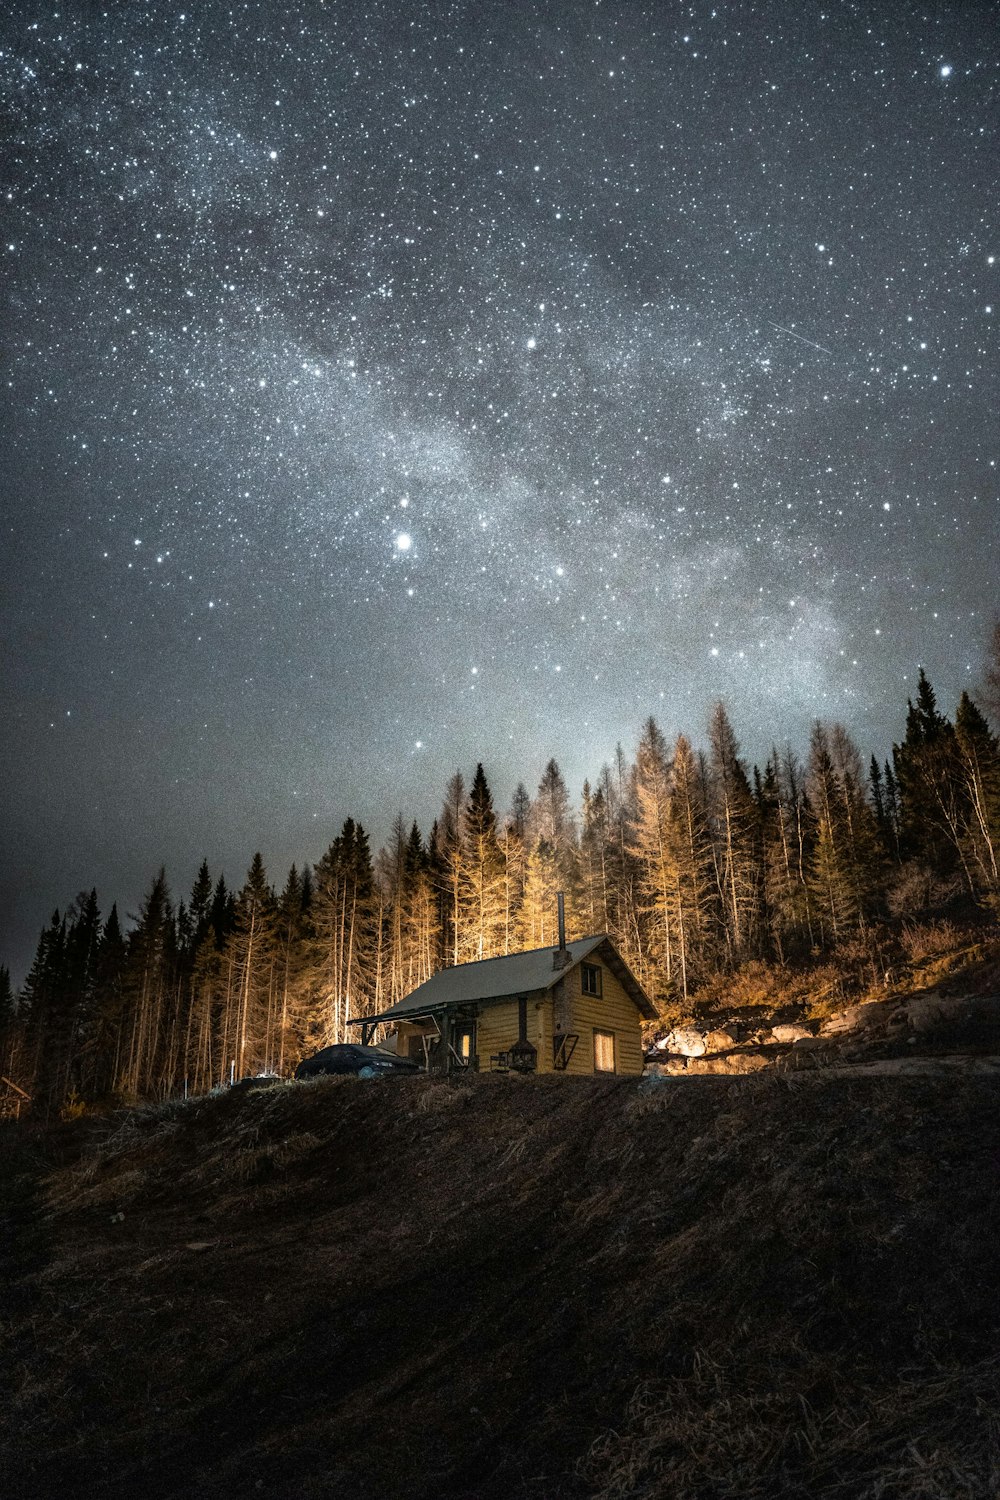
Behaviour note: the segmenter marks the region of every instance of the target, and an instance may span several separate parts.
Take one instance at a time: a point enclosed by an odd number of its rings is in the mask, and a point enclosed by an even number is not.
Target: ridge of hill
[[[67,1123],[46,1133],[8,1126],[0,1134],[0,1300],[2,1304],[0,1462],[7,1497],[265,1496],[507,1500],[708,1500],[783,1496],[982,1500],[998,1490],[1000,1131],[995,1082],[988,1077],[892,1078],[767,1073],[748,1077],[609,1079],[478,1077],[458,1081],[327,1078]]]

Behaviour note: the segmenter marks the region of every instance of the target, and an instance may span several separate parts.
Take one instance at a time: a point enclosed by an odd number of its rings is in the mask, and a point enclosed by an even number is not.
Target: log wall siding
[[[490,1068],[490,1057],[509,1050],[518,1041],[518,1000],[513,1000],[480,1004],[477,1021],[476,1046],[480,1071],[487,1072]],[[538,994],[528,996],[527,1013],[527,1040],[539,1051],[539,1071],[542,1071],[540,1033],[539,1025],[541,1013],[538,1007]]]
[[[618,980],[605,965],[599,963],[602,981],[602,995],[596,996],[582,993],[580,965],[576,966],[567,978],[572,1016],[571,1031],[579,1034],[579,1040],[567,1069],[570,1074],[592,1074],[594,1070],[594,1054],[593,1035],[595,1029],[612,1032],[615,1038],[615,1072],[620,1075],[637,1075],[642,1073],[643,1059],[640,1015],[634,1004]]]

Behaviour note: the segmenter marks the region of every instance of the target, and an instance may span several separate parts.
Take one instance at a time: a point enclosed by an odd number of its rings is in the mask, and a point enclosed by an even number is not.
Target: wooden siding
[[[425,1024],[418,1025],[401,1020],[397,1025],[395,1044],[397,1054],[406,1057],[410,1056],[410,1041],[414,1038],[419,1038],[432,1032],[432,1029]],[[422,1063],[423,1059],[422,1047],[416,1059]]]
[[[594,1053],[593,1034],[595,1029],[614,1033],[615,1040],[615,1072],[620,1075],[637,1075],[642,1073],[643,1061],[640,1014],[623,987],[607,966],[601,963],[594,965],[600,968],[602,993],[598,996],[582,993],[580,965],[576,966],[566,977],[571,1024],[568,1029],[578,1034],[579,1039],[566,1071],[571,1074],[592,1074],[594,1070]],[[551,1068],[551,1041],[549,1053]]]
[[[480,1072],[490,1071],[490,1057],[509,1050],[518,1041],[518,1001],[514,999],[480,1005],[477,1021],[476,1046]],[[541,1014],[537,994],[528,997],[527,1010],[527,1040],[539,1050],[539,1060],[541,1061],[539,1022]]]

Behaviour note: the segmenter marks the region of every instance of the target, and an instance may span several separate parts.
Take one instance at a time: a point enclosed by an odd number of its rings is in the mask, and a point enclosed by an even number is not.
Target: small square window
[[[594,1030],[594,1067],[595,1071],[615,1072],[615,1038],[612,1032]]]
[[[581,985],[582,993],[595,996],[602,996],[602,972],[599,966],[583,963],[581,967]]]

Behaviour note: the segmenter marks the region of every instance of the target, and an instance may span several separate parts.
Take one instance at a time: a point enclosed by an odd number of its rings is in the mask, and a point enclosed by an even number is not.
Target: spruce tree
[[[522,920],[524,945],[530,949],[557,941],[557,896],[564,893],[567,933],[570,937],[580,935],[580,924],[576,909],[577,865],[577,830],[565,781],[556,761],[551,758],[545,768],[530,810],[527,834],[528,852]]]
[[[677,924],[676,901],[676,874],[671,839],[671,766],[665,739],[654,719],[650,717],[644,726],[637,751],[635,788],[636,814],[631,850],[639,872],[643,940],[641,966],[637,976],[656,1002],[665,1002],[672,993],[674,982],[674,941]],[[683,950],[680,955],[682,986],[685,982],[686,963]]]
[[[227,1029],[228,1050],[237,1076],[271,1070],[277,1050],[275,1002],[275,898],[268,881],[260,852],[254,856],[236,901],[236,922],[227,948],[233,963],[233,985]]]
[[[692,984],[716,958],[717,935],[722,928],[713,878],[713,861],[703,785],[693,747],[682,733],[674,744],[668,834],[673,884],[672,916],[676,929],[675,949],[681,997],[686,1004]]]
[[[746,771],[739,754],[739,745],[722,702],[714,708],[709,727],[709,808],[721,911],[726,933],[730,962],[738,963],[762,950],[763,884],[763,864],[760,823]]]
[[[936,875],[946,877],[958,871],[969,893],[975,894],[975,878],[970,864],[964,833],[967,817],[960,753],[952,724],[938,710],[934,691],[921,668],[916,702],[908,702],[905,739],[893,749],[900,804],[900,842],[904,857],[923,862]]]
[[[531,805],[529,795],[522,782],[515,790],[510,809],[499,837],[504,865],[504,953],[514,952],[521,946],[522,918],[527,870],[527,832]]]
[[[375,957],[378,946],[378,899],[367,833],[350,817],[315,869],[315,891],[310,914],[313,937],[312,994],[310,1005],[310,1039],[321,1045],[353,1039],[354,1033],[347,1023],[351,1018],[369,1013],[375,990]]]
[[[463,848],[460,895],[462,943],[462,956],[465,961],[495,957],[504,952],[505,911],[504,862],[497,835],[497,821],[491,794],[481,762],[477,766],[472,786],[463,814],[461,833]]]

